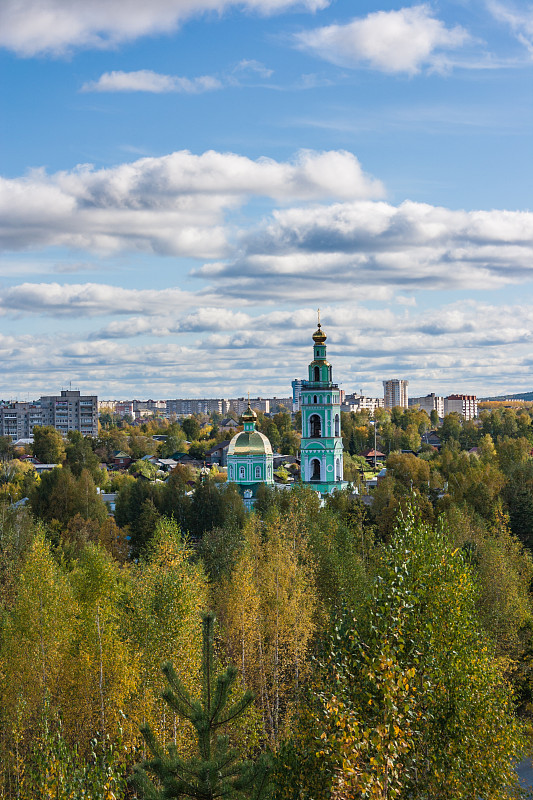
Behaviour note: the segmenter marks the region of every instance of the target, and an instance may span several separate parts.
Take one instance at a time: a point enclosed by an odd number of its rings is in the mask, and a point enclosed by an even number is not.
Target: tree
[[[141,732],[153,756],[136,767],[136,782],[147,800],[180,800],[185,797],[206,800],[225,797],[229,800],[259,800],[269,795],[269,766],[265,757],[258,759],[255,764],[239,760],[239,750],[229,747],[229,737],[219,735],[228,725],[238,719],[253,702],[253,692],[245,691],[240,700],[231,702],[230,696],[238,674],[236,667],[230,666],[215,678],[213,671],[213,641],[214,615],[203,614],[202,700],[194,700],[168,661],[162,668],[169,686],[163,693],[163,698],[171,710],[191,722],[195,732],[198,755],[188,759],[183,758],[172,745],[165,751],[148,725],[142,727]],[[155,777],[155,782],[149,776]]]
[[[139,561],[131,568],[132,589],[124,622],[128,639],[132,644],[138,663],[138,687],[133,722],[140,724],[147,722],[158,737],[174,743],[182,753],[189,750],[190,731],[185,720],[178,720],[161,699],[161,692],[164,687],[161,665],[167,659],[179,664],[184,683],[190,692],[198,685],[201,666],[201,612],[208,606],[207,581],[201,564],[193,561],[193,551],[182,537],[178,526],[172,520],[159,520],[155,533],[146,547]]]
[[[188,441],[198,441],[200,436],[200,425],[197,419],[191,416],[186,418],[182,420],[181,425],[182,429],[186,436]]]
[[[193,440],[190,445],[189,454],[192,458],[200,460],[200,461],[205,459],[206,453],[209,446],[207,442],[203,441]]]
[[[83,469],[87,469],[93,478],[97,483],[102,477],[99,467],[99,458],[93,450],[90,437],[85,437],[78,431],[69,431],[67,435],[66,454],[66,463],[70,468],[75,477],[79,477]]]
[[[140,459],[131,464],[129,468],[129,472],[134,475],[140,475],[147,479],[152,481],[155,480],[158,470],[157,464],[153,464],[149,461]]]
[[[60,433],[52,426],[36,426],[33,431],[34,440],[33,445],[33,454],[41,463],[54,464],[61,464],[65,457],[65,448],[63,439]]]
[[[169,458],[178,452],[185,452],[185,437],[183,431],[175,421],[166,429],[166,440],[162,443],[161,454],[163,458]]]
[[[306,510],[295,490],[287,513],[280,514],[276,508],[268,520],[260,522],[255,515],[249,516],[243,533],[245,541],[230,576],[224,576],[214,589],[215,601],[227,649],[233,661],[238,663],[247,685],[255,691],[261,706],[263,726],[272,742],[276,744],[281,737],[306,676],[307,656],[315,626],[317,600],[306,539]]]
[[[47,522],[58,521],[64,525],[73,517],[79,514],[85,519],[95,519],[101,521],[107,518],[108,512],[104,503],[98,494],[92,477],[86,470],[82,470],[80,477],[76,479],[68,467],[58,467],[50,471],[44,472],[39,483],[35,485],[30,494],[30,505],[35,514]]]
[[[14,447],[10,436],[0,436],[0,460],[9,460],[13,458]]]
[[[383,550],[382,562],[366,607],[356,619],[347,611],[335,627],[326,652],[322,714],[317,718],[319,758],[332,777],[334,797],[350,798],[363,796],[384,800],[415,798],[470,800],[475,797],[497,800],[513,797],[517,782],[513,764],[521,751],[520,727],[513,713],[512,693],[502,673],[502,664],[480,626],[476,611],[477,583],[462,551],[453,545],[444,527],[433,527],[417,521],[411,509],[399,520],[389,546]]]
[[[120,710],[127,708],[136,684],[136,658],[122,632],[122,604],[129,593],[131,578],[128,570],[122,570],[104,549],[89,543],[82,551],[68,577],[78,606],[75,631],[71,641],[69,655],[64,664],[64,679],[60,696],[64,728],[68,739],[78,744],[80,752],[89,752],[91,740],[97,732],[104,737],[117,738],[121,728],[131,726]]]
[[[460,440],[462,429],[462,418],[457,412],[452,412],[445,416],[441,427],[439,431],[439,436],[443,442],[447,442],[451,439]]]
[[[17,594],[10,609],[2,608],[2,635],[0,645],[0,706],[2,710],[2,761],[13,758],[13,747],[9,740],[18,740],[18,749],[23,752],[29,749],[33,726],[49,695],[56,701],[64,678],[64,664],[75,628],[78,609],[71,587],[54,559],[49,546],[42,535],[37,536],[28,552],[17,580]]]

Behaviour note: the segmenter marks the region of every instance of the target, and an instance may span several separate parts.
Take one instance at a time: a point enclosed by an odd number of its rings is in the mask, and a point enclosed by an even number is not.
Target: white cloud
[[[343,67],[356,67],[362,64],[370,68],[387,73],[406,73],[411,75],[419,72],[424,66],[436,66],[435,57],[440,49],[454,49],[463,45],[469,38],[467,32],[459,26],[447,28],[444,23],[436,18],[428,5],[423,4],[398,10],[373,12],[364,18],[357,18],[345,25],[332,25],[296,34],[296,42],[301,48],[310,50],[323,59]]]
[[[227,252],[227,233],[222,224],[226,211],[242,204],[251,196],[264,196],[280,201],[381,196],[383,185],[364,173],[356,157],[345,151],[315,152],[302,150],[292,161],[282,162],[262,158],[255,161],[235,154],[209,151],[201,155],[180,151],[160,158],[144,158],[112,168],[96,170],[91,165],[81,165],[73,171],[48,175],[42,170],[34,171],[24,178],[0,179],[0,247],[13,250],[47,246],[60,246],[107,253],[136,250],[204,258],[220,257]]]
[[[85,83],[82,88],[82,92],[123,92],[180,93],[197,94],[222,88],[221,81],[211,76],[201,76],[190,79],[190,78],[161,74],[148,70],[140,70],[131,72],[115,71],[105,73],[96,81]]]
[[[21,56],[32,56],[44,53],[61,55],[75,47],[94,48],[103,48],[151,34],[167,34],[175,30],[179,24],[192,16],[208,12],[221,13],[234,6],[264,14],[281,12],[293,7],[299,7],[313,12],[326,7],[331,0],[149,0],[64,0],[2,0],[0,7],[0,45],[14,51]]]
[[[102,397],[242,396],[248,389],[264,396],[288,396],[291,378],[304,375],[312,353],[311,334],[316,324],[316,312],[311,305],[253,316],[226,307],[194,308],[192,297],[188,308],[180,306],[173,316],[168,304],[150,318],[140,315],[117,321],[123,335],[84,338],[72,332],[0,337],[0,398],[56,392],[68,381],[88,392],[96,392]],[[342,303],[322,306],[322,317],[335,378],[348,391],[361,388],[376,395],[382,394],[381,379],[393,374],[410,380],[410,393],[465,391],[478,393],[530,389],[533,309],[527,302],[514,305],[469,301],[421,310],[396,306],[393,298],[390,304]],[[120,308],[147,306],[146,298],[116,295]],[[161,342],[138,338],[133,343],[126,340],[141,334],[165,336]],[[155,293],[149,303],[159,303],[162,293]],[[101,304],[110,306],[114,299],[107,295]]]
[[[273,70],[266,67],[260,62],[254,59],[242,59],[236,66],[233,71],[235,73],[245,73],[249,72],[257,74],[261,77],[266,79],[272,76]]]
[[[396,207],[383,202],[361,201],[275,211],[269,223],[242,236],[240,253],[231,261],[208,263],[195,272],[228,296],[281,301],[289,298],[307,300],[317,296],[332,300],[358,297],[362,287],[394,287],[402,289],[492,289],[533,279],[533,212],[489,211],[458,211],[407,201]]]
[[[190,308],[191,304],[198,301],[198,296],[177,288],[170,287],[163,290],[147,289],[128,289],[111,285],[90,283],[80,284],[62,284],[54,283],[24,283],[0,291],[0,314],[41,315],[59,317],[67,316],[76,317],[141,313],[148,316],[156,316],[174,311]],[[217,299],[205,294],[205,302],[215,305]]]
[[[505,23],[510,28],[517,38],[528,50],[530,55],[533,57],[533,6],[518,9],[515,4],[504,4],[500,2],[492,1],[488,3],[489,10],[497,21]]]

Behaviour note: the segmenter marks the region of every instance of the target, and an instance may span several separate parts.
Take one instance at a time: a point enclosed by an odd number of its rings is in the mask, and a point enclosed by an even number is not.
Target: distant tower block
[[[385,409],[391,409],[397,406],[404,408],[408,408],[408,381],[406,380],[391,379],[389,380],[383,381]]]

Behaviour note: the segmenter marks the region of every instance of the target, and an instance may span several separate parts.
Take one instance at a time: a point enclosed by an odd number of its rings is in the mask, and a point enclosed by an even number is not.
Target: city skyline
[[[4,0],[0,9],[0,57],[3,67],[0,200],[0,397],[22,399],[70,385],[102,397],[208,397],[288,394],[291,380],[304,374],[318,304],[338,384],[379,397],[382,381],[394,376],[409,381],[409,393],[497,395],[531,390],[533,302],[532,124],[533,10],[520,3],[488,1],[424,3],[352,3],[342,0],[158,0],[152,4],[71,0]]]

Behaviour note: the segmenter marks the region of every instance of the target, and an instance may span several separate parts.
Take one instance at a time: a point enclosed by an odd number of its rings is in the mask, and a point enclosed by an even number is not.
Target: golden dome
[[[317,330],[314,333],[312,337],[316,345],[317,344],[324,344],[327,338],[326,334],[322,331],[320,322],[319,321]]]
[[[250,402],[248,402],[248,406],[245,412],[241,415],[241,419],[242,423],[249,422],[255,422],[257,419],[257,414],[251,407]]]

